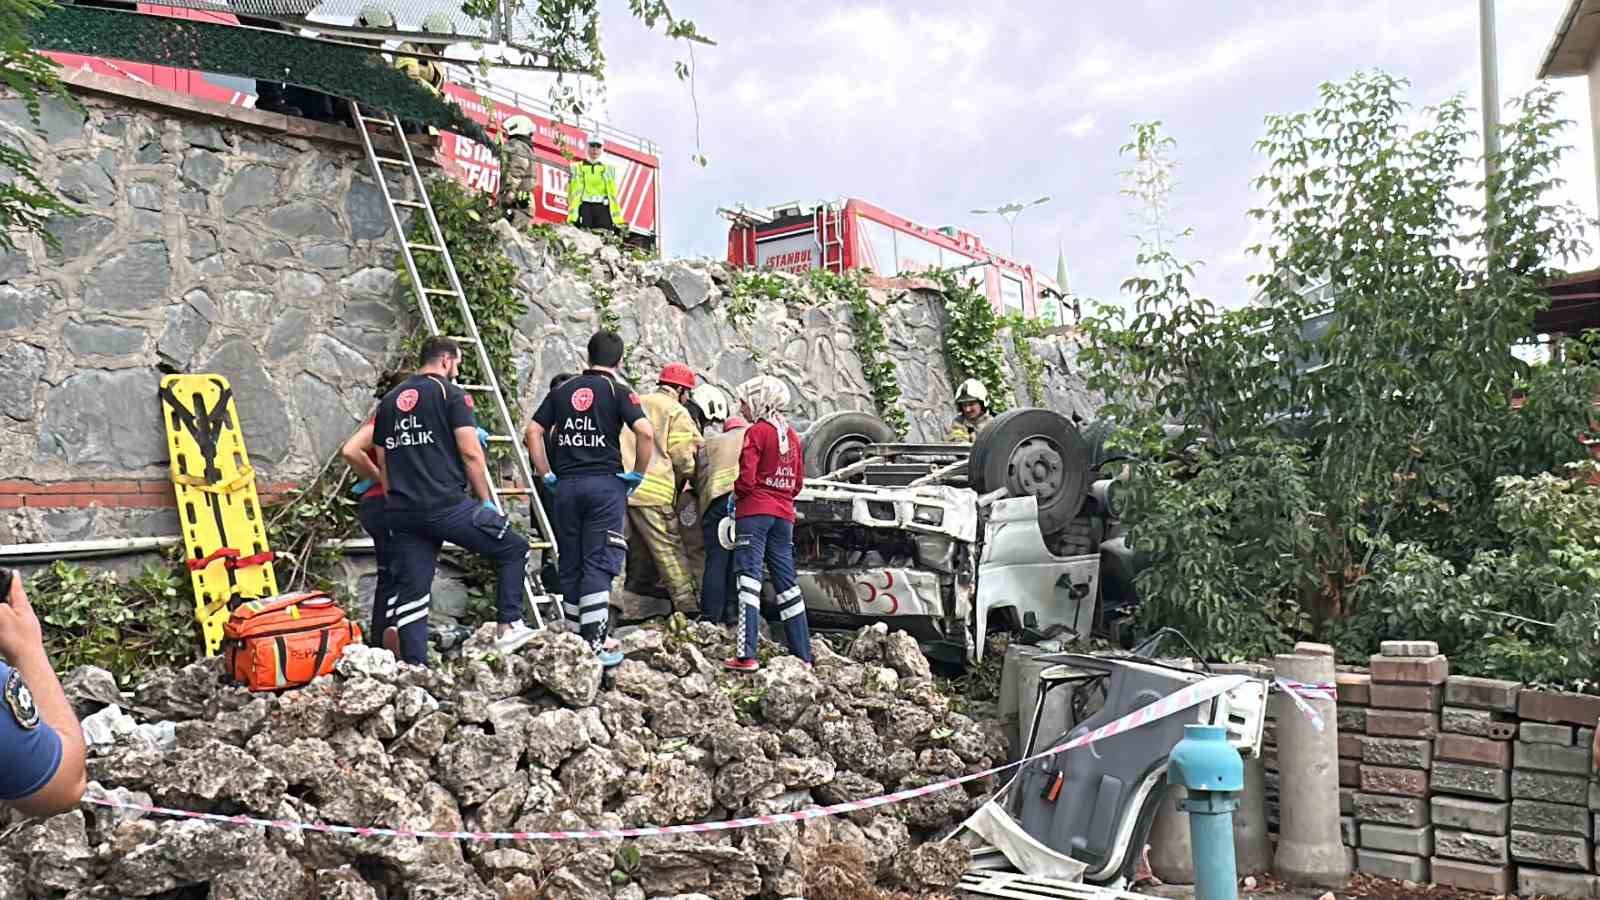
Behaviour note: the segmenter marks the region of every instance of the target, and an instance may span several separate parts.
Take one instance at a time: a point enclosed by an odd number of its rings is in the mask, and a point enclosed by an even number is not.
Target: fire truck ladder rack
[[[460,385],[467,392],[492,395],[494,412],[504,433],[492,433],[489,444],[512,446],[519,488],[501,488],[493,475],[488,478],[491,494],[501,509],[510,515],[505,496],[525,496],[532,511],[532,520],[537,534],[531,535],[530,546],[554,556],[556,551],[550,522],[534,488],[535,482],[527,450],[515,433],[508,406],[466,298],[444,236],[430,202],[423,178],[397,116],[365,117],[357,103],[350,102],[354,124],[400,244],[402,258],[421,314],[430,336],[441,336],[432,305],[432,297],[452,297],[465,327],[466,335],[451,338],[472,348],[485,383]],[[420,251],[439,255],[448,278],[448,287],[424,287],[413,253]],[[400,209],[420,210],[429,226],[430,243],[411,242],[402,224]],[[415,202],[393,198],[385,174],[385,167],[404,170],[410,177],[417,196]],[[375,149],[369,126],[388,131],[402,151],[399,157],[381,156]],[[525,572],[523,581],[526,603],[533,610],[538,627],[544,628],[544,618],[537,607],[538,596]],[[552,620],[559,621],[562,614],[559,604],[552,604]]]
[[[816,239],[819,246],[819,262],[822,269],[842,275],[845,267],[844,212],[842,204],[819,202],[814,210]]]

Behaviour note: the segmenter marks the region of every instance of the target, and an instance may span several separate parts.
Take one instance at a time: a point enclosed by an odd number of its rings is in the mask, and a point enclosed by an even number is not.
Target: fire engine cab
[[[883,277],[896,277],[933,269],[957,270],[971,283],[982,287],[996,310],[1054,322],[1059,321],[1059,290],[1053,280],[1029,266],[988,251],[978,236],[951,226],[932,229],[859,199],[850,198],[806,207],[796,202],[758,210],[740,206],[718,209],[730,222],[727,259],[731,265],[799,273],[818,268],[838,273],[853,270],[868,271]]]

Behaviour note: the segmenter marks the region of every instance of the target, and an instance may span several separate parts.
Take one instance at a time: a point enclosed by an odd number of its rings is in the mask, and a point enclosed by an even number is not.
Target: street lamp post
[[[999,215],[1005,220],[1008,226],[1010,241],[1010,256],[1014,259],[1016,254],[1015,245],[1015,231],[1014,226],[1016,218],[1025,210],[1048,202],[1052,199],[1048,194],[1026,203],[1016,202],[1010,202],[992,209],[971,209],[972,214],[985,215],[992,214]]]

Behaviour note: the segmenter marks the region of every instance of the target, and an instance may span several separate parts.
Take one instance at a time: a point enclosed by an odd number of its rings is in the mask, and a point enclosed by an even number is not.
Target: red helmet
[[[673,362],[663,367],[658,380],[660,384],[669,385],[691,390],[696,386],[696,376],[690,367],[683,363]]]

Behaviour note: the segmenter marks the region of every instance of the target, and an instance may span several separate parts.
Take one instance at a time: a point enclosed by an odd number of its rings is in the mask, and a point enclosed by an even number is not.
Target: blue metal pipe
[[[1179,805],[1189,816],[1195,879],[1195,900],[1237,900],[1237,867],[1234,848],[1232,815],[1238,805],[1237,794],[1243,787],[1243,762],[1237,750],[1228,742],[1225,727],[1189,724],[1185,726],[1185,738],[1174,747],[1169,756],[1168,784],[1182,784],[1188,791],[1188,798]]]

